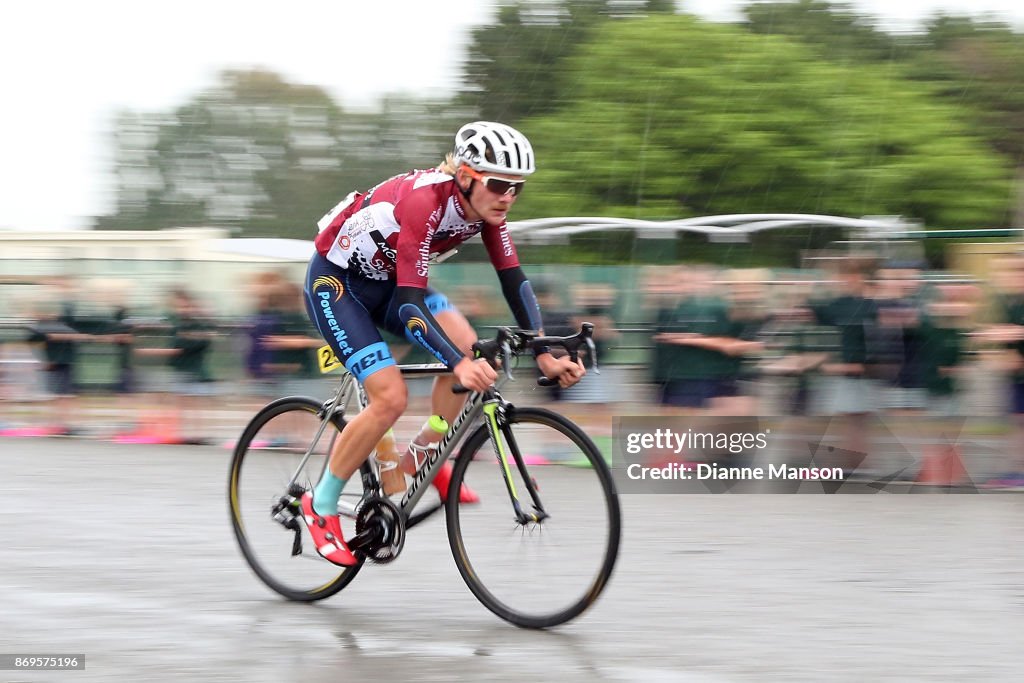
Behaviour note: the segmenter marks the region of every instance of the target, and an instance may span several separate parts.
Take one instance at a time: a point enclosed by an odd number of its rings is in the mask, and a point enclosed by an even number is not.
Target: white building
[[[84,295],[118,290],[126,304],[134,308],[161,305],[168,288],[182,286],[198,295],[213,312],[225,315],[237,315],[246,311],[245,286],[257,273],[272,270],[285,271],[291,280],[300,283],[313,248],[312,242],[286,239],[229,239],[227,231],[214,228],[179,228],[175,229],[132,231],[34,231],[0,230],[0,317],[19,314],[11,308],[32,298],[40,285],[64,283]]]

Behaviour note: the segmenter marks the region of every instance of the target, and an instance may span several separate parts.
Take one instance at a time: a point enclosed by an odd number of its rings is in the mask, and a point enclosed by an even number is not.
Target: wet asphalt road
[[[622,495],[624,529],[621,559],[604,597],[580,619],[551,632],[527,631],[508,625],[482,607],[463,584],[448,549],[440,517],[412,530],[401,559],[388,567],[367,566],[347,589],[316,606],[287,603],[260,584],[237,551],[224,502],[229,451],[217,448],[116,445],[72,439],[0,439],[0,534],[0,653],[86,654],[86,670],[74,672],[0,672],[0,681],[106,681],[115,680],[250,681],[615,681],[1023,680],[1024,673],[1024,495],[721,496]]]

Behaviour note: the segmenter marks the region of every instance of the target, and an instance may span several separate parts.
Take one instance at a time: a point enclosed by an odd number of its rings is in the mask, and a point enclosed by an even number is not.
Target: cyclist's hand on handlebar
[[[557,358],[548,353],[538,355],[536,361],[539,369],[544,376],[551,379],[557,379],[560,388],[568,388],[576,383],[587,373],[581,361],[574,362],[567,356]]]
[[[462,359],[452,370],[458,384],[472,391],[481,392],[485,390],[493,384],[497,378],[497,374],[485,359],[473,360],[467,357]]]

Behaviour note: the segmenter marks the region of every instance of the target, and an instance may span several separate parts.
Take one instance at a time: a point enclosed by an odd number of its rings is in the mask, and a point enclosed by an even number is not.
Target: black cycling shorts
[[[394,280],[371,280],[332,263],[318,253],[310,261],[304,290],[307,312],[320,333],[349,371],[361,382],[374,372],[395,364],[391,352],[379,333],[378,328],[415,342],[400,319],[395,295],[397,287]],[[444,295],[428,287],[425,302],[431,314],[436,315],[442,311],[456,309]]]

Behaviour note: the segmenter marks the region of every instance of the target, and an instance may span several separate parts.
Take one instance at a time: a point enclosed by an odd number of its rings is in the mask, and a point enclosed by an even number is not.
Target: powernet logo
[[[347,334],[340,326],[331,307],[330,299],[332,291],[336,291],[339,300],[344,290],[340,282],[336,282],[338,289],[336,290],[331,286],[330,291],[316,291],[315,294],[319,299],[320,309],[326,321],[331,334],[337,343],[342,355],[346,357],[350,356],[354,351],[348,341]],[[323,280],[328,281],[336,279],[329,277],[317,279],[314,284],[314,289],[317,288],[316,282]]]
[[[412,317],[407,324],[407,329],[409,329],[411,333],[415,335],[418,333],[421,335],[427,330],[427,326],[424,320],[417,317]]]
[[[326,293],[317,291],[322,287],[327,288],[335,293],[334,301],[336,302],[340,300],[344,292],[344,287],[338,278],[331,276],[322,276],[315,279],[313,283],[313,289],[319,296],[323,297]],[[327,294],[328,298],[331,295]]]
[[[444,356],[438,351],[426,340],[425,335],[428,329],[426,322],[422,318],[416,317],[412,317],[406,324],[410,336],[440,361],[444,363]]]

